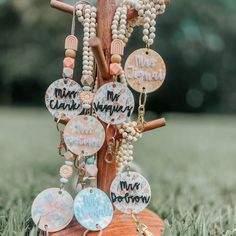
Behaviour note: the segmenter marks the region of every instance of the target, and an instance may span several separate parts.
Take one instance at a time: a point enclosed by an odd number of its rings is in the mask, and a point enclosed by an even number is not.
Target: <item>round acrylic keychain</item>
[[[71,196],[68,192],[64,190],[60,190],[59,188],[50,188],[41,192],[35,199],[32,206],[31,212],[33,221],[38,227],[40,229],[47,232],[55,232],[59,231],[63,229],[70,223],[72,219],[74,214],[73,209],[73,200]]]
[[[125,68],[124,69],[127,81],[131,87],[138,92],[143,93],[143,92],[148,93],[154,92],[156,90],[162,85],[165,79],[166,73],[166,67],[163,59],[158,53],[151,49],[143,48],[144,49],[139,49],[133,52],[128,58],[125,64]]]
[[[60,119],[70,119],[81,113],[83,109],[82,104],[80,97],[80,93],[82,90],[79,84],[73,80],[63,78],[65,79],[60,79],[53,82],[48,88],[45,95],[45,102],[46,106],[49,111],[55,118]]]
[[[122,212],[128,214],[137,214],[145,209],[149,203],[151,199],[151,189],[149,184],[147,180],[140,174],[136,172],[123,172],[114,179],[111,185],[110,190],[110,194],[111,200],[115,207]]]
[[[100,231],[107,227],[111,222],[113,217],[113,207],[110,200],[106,194],[102,191],[96,188],[85,188],[85,189],[80,192],[79,192],[74,201],[74,210],[75,216],[78,221],[82,226],[91,231]]]
[[[79,156],[90,156],[94,154],[99,151],[103,144],[105,140],[105,131],[102,125],[97,119],[92,116],[86,115],[82,115],[74,118],[69,121],[66,126],[64,130],[64,140],[68,149],[73,153]]]
[[[125,121],[125,120],[131,116],[134,109],[134,98],[132,93],[125,84],[124,84],[117,82],[110,82],[112,83],[107,83],[101,87],[100,87],[96,93],[94,98],[93,107],[96,113],[101,120],[108,124],[108,123],[115,124],[119,124]]]

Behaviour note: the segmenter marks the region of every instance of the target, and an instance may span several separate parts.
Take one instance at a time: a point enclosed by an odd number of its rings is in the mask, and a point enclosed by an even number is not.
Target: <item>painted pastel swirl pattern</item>
[[[99,151],[103,144],[105,139],[105,131],[101,123],[95,118],[91,116],[83,115],[76,117],[69,121],[64,130],[64,138],[67,148],[76,155],[89,156]]]
[[[75,216],[79,223],[84,227],[92,231],[98,231],[99,229],[103,229],[107,227],[110,223],[112,221],[113,213],[113,208],[109,198],[107,196],[104,192],[98,189],[94,188],[87,188],[79,192],[74,201],[74,208]]]
[[[47,227],[48,232],[54,232],[59,231],[66,227],[71,221],[74,215],[73,210],[73,200],[71,196],[68,192],[64,191],[61,194],[59,193],[60,189],[58,188],[51,188],[45,190],[38,195],[34,201],[31,210],[32,218],[35,224],[38,225],[41,230],[45,231],[45,227]]]

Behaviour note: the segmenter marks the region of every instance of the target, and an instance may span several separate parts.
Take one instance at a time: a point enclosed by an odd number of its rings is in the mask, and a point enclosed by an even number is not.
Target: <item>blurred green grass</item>
[[[236,135],[235,116],[194,115],[166,114],[168,127],[146,133],[143,138],[135,147],[135,161],[141,165],[144,174],[150,181],[153,193],[152,202],[150,207],[154,210],[165,220],[166,226],[165,236],[207,236],[212,235],[236,236],[236,210],[235,206],[236,196],[236,147],[235,143]],[[58,135],[53,120],[45,110],[37,109],[16,109],[0,108],[0,115],[0,209],[0,235],[4,236],[23,235],[30,232],[33,224],[30,218],[30,209],[33,198],[41,191],[49,187],[58,186],[58,170],[63,161],[57,154]]]

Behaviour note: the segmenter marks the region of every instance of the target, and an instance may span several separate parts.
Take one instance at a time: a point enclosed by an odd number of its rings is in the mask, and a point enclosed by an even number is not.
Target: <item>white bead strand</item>
[[[123,136],[122,137],[121,143],[119,147],[116,160],[117,164],[117,174],[119,174],[123,171],[124,167],[127,171],[130,170],[130,167],[133,160],[133,143],[137,141],[142,136],[136,129],[137,123],[135,122],[128,122],[121,124],[118,128],[119,133]]]
[[[144,26],[143,34],[144,32],[143,40],[149,47],[153,44],[155,37],[155,28],[156,22],[155,20],[157,16],[164,13],[166,8],[165,1],[163,0],[142,0],[138,1],[130,0],[125,0],[116,10],[113,20],[111,30],[112,28],[112,36],[113,40],[116,39],[120,39],[126,44],[128,41],[128,39],[133,31],[133,27],[143,22]],[[137,23],[133,22],[130,25],[130,22],[127,22],[127,15],[128,9],[134,9],[138,11],[139,16],[136,20]]]
[[[145,1],[140,1],[141,8],[138,12],[140,18],[143,18],[144,24],[143,35],[143,40],[149,48],[154,42],[154,40],[156,36],[156,34],[154,33],[156,30],[155,25],[156,27],[156,19],[157,15],[163,14],[165,12],[166,6],[164,0],[152,0],[154,1],[148,0],[143,0]]]
[[[96,19],[97,13],[96,15],[97,10],[96,7],[92,6],[88,4],[78,4],[76,7],[77,11],[76,12],[78,19],[81,23],[83,26],[84,35],[83,40],[83,64],[82,79],[81,81],[85,88],[86,88],[86,92],[88,90],[87,87],[91,87],[94,82],[93,76],[94,66],[95,65],[94,56],[89,45],[89,40],[94,37],[96,36]]]
[[[89,111],[91,107],[91,103],[93,98],[92,87],[92,85],[95,85],[94,76],[93,77],[94,74],[95,62],[93,53],[89,45],[89,40],[94,37],[96,36],[96,19],[97,13],[96,15],[97,10],[95,6],[90,6],[92,5],[88,4],[81,3],[76,6],[77,11],[76,12],[78,19],[81,23],[83,26],[84,35],[83,40],[83,58],[82,62],[83,66],[81,82],[83,85],[83,89],[84,91],[80,94],[82,102],[83,102],[83,108],[87,111]]]

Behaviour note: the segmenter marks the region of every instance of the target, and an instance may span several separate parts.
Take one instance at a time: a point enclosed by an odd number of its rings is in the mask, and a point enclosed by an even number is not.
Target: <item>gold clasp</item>
[[[154,236],[154,235],[148,228],[145,224],[141,224],[142,235],[143,234],[145,236]]]
[[[112,163],[115,159],[116,153],[116,138],[115,140],[117,133],[117,128],[115,126],[111,126],[112,124],[113,123],[109,123],[107,126],[106,130],[107,142],[107,149],[106,153],[104,157],[104,159],[108,164]],[[112,134],[110,133],[113,132]]]
[[[58,146],[58,152],[60,156],[64,157],[65,152],[67,151],[65,141],[64,143],[63,131],[60,131],[60,142]]]
[[[137,231],[139,232],[139,236],[154,236],[154,235],[148,228],[145,224],[141,223],[141,221],[137,215],[133,214],[132,215],[132,216],[135,222],[137,227]]]
[[[58,133],[59,131],[60,137],[60,142],[58,146],[58,152],[60,156],[64,157],[64,153],[68,150],[66,150],[66,145],[64,141],[63,132],[63,128],[60,128],[60,122],[61,118],[58,118],[57,123],[56,121],[56,126]]]
[[[115,158],[116,153],[115,150],[115,139],[113,136],[107,144],[107,150],[104,158],[107,163],[109,164],[113,162]]]
[[[145,88],[144,88],[142,93],[140,94],[139,99],[138,115],[137,121],[137,125],[142,127],[141,128],[139,131],[142,132],[144,129],[144,124],[146,123],[144,118],[145,116],[145,107],[147,100],[147,95],[145,91]]]

